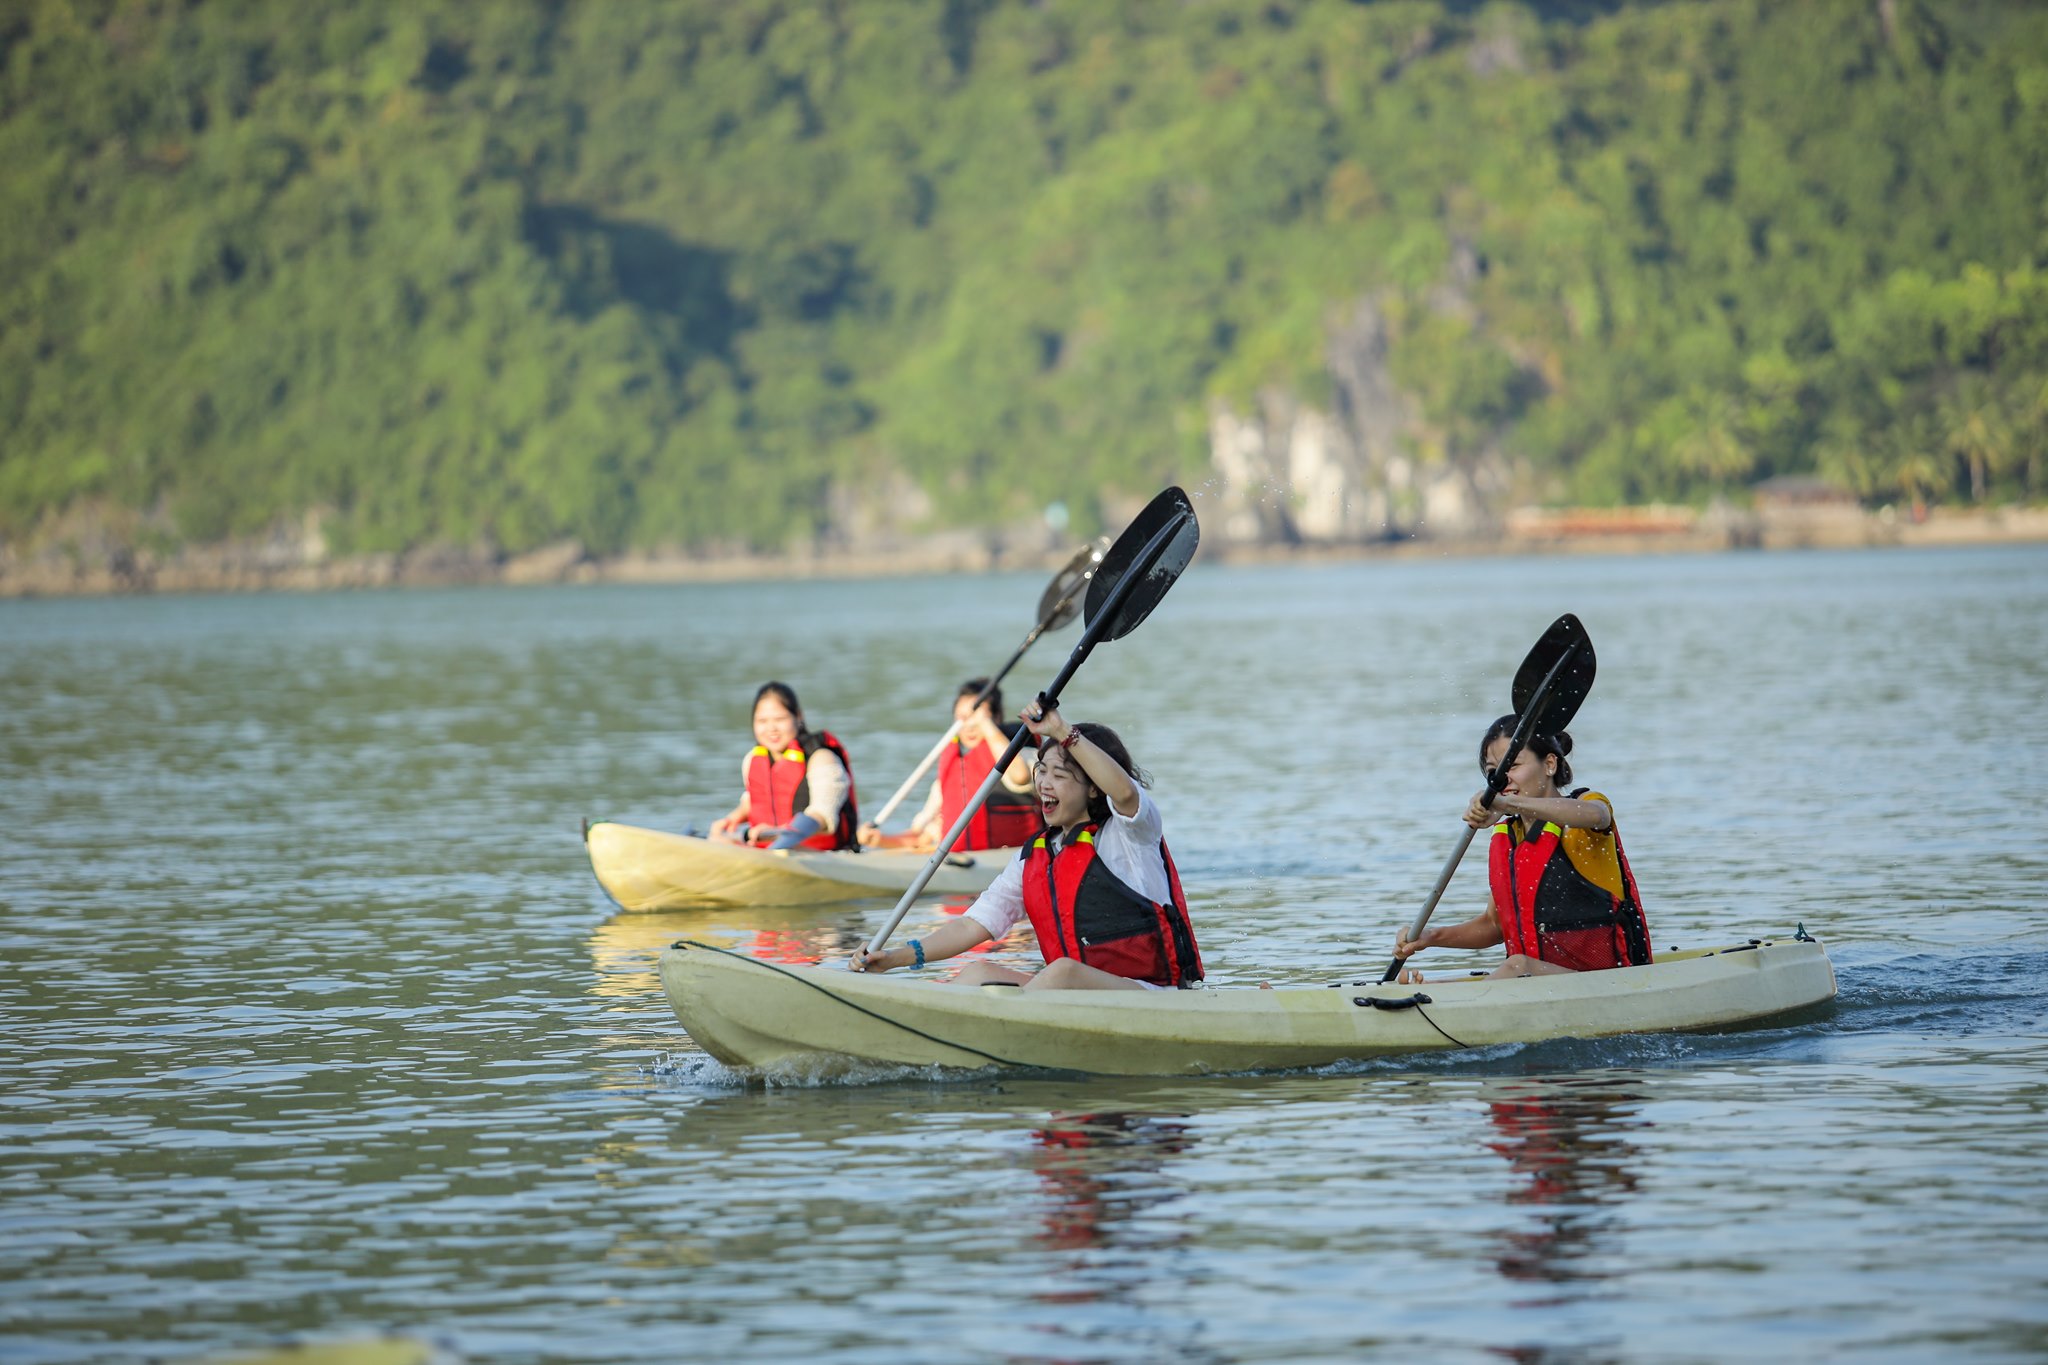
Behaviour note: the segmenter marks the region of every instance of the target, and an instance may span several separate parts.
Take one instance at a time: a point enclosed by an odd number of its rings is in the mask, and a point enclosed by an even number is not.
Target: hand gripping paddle
[[[1199,545],[1199,525],[1186,493],[1172,486],[1155,497],[1124,530],[1104,556],[1087,588],[1084,633],[1049,686],[1037,698],[1046,711],[1057,707],[1059,694],[1099,642],[1120,639],[1144,621],[1185,569]],[[941,838],[937,850],[902,897],[888,921],[867,946],[867,953],[878,953],[947,856],[996,783],[1032,737],[1028,729],[1020,729],[951,828]]]
[[[1532,648],[1517,671],[1511,693],[1514,711],[1520,719],[1503,758],[1490,775],[1481,803],[1489,809],[1504,786],[1514,762],[1533,734],[1562,732],[1576,714],[1593,684],[1597,661],[1590,638],[1576,616],[1568,613],[1558,618]],[[1468,825],[1409,931],[1409,941],[1419,937],[1478,830]],[[1381,984],[1392,982],[1405,960],[1395,956],[1379,980]]]

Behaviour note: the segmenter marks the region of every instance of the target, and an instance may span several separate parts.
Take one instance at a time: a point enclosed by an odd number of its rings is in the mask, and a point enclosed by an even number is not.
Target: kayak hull
[[[1435,981],[1419,986],[1348,984],[1333,988],[1222,988],[1167,992],[1035,991],[856,974],[839,967],[791,967],[767,963],[684,939],[665,952],[660,965],[665,992],[691,1039],[722,1063],[749,1071],[827,1074],[865,1063],[966,1068],[1025,1067],[1098,1074],[1180,1075],[1314,1067],[1349,1061],[1508,1043],[1743,1026],[1824,1003],[1836,994],[1834,974],[1821,944],[1808,938],[1666,954],[1649,966],[1555,976]]]
[[[627,910],[679,909],[710,903],[793,906],[902,895],[929,860],[929,855],[894,851],[838,852],[800,849],[775,852],[607,821],[590,823],[585,833],[587,851],[599,883],[614,901]],[[926,887],[926,895],[977,894],[986,888],[1015,851],[989,850],[951,856]]]

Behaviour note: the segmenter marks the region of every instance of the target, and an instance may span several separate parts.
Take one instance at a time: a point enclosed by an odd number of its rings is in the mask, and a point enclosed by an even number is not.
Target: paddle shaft
[[[1508,780],[1508,774],[1547,708],[1551,688],[1580,647],[1575,643],[1557,659],[1531,698],[1531,703],[1519,722],[1501,762],[1493,770],[1481,799],[1482,806],[1490,809]],[[1444,866],[1425,904],[1412,923],[1408,935],[1410,942],[1420,936],[1478,830],[1468,825],[1454,851]],[[1391,961],[1380,979],[1380,984],[1392,983],[1406,959],[1396,956]]]
[[[1153,535],[1104,603],[1049,686],[1037,695],[1042,714],[1057,707],[1059,694],[1083,664],[1098,641],[1116,624],[1119,610],[1140,581],[1144,579],[1183,526],[1178,517]],[[1028,729],[1019,729],[952,827],[942,836],[937,849],[899,901],[885,926],[873,937],[866,951],[871,954],[879,952],[944,861],[996,783],[1033,737]]]
[[[889,817],[937,761],[946,747],[960,732],[961,722],[955,721],[881,809],[868,822],[879,828]],[[970,707],[970,713],[984,703],[1048,627],[1051,617],[1049,616],[1034,627],[1008,661],[976,695]],[[1067,604],[1063,598],[1059,606]]]
[[[956,738],[960,730],[960,722],[954,721],[897,790],[874,816],[870,817],[868,822],[879,828],[890,816],[919,781],[927,774],[943,752],[946,746]]]

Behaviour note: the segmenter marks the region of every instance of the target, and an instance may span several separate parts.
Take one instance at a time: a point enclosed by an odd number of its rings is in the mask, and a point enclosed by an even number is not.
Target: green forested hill
[[[337,550],[453,543],[520,549],[570,535],[601,551],[662,545],[776,547],[824,528],[838,489],[920,484],[937,520],[1002,520],[1062,495],[1086,525],[1099,490],[1139,491],[1208,466],[1206,411],[1274,389],[1328,402],[1331,319],[1364,298],[1385,318],[1388,370],[1419,416],[1403,437],[1422,462],[1502,452],[1553,497],[1699,499],[1773,473],[1821,471],[1873,498],[2039,496],[2048,395],[2048,7],[2020,0],[1711,0],[1669,4],[1299,0],[700,0],[0,0],[0,536],[74,503],[142,510],[166,537],[211,541],[319,510]]]

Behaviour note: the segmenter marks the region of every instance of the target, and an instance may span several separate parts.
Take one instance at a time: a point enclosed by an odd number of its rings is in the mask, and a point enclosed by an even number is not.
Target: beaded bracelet
[[[924,948],[921,940],[911,938],[908,942],[914,953],[914,969],[921,969],[925,964],[926,960]]]

